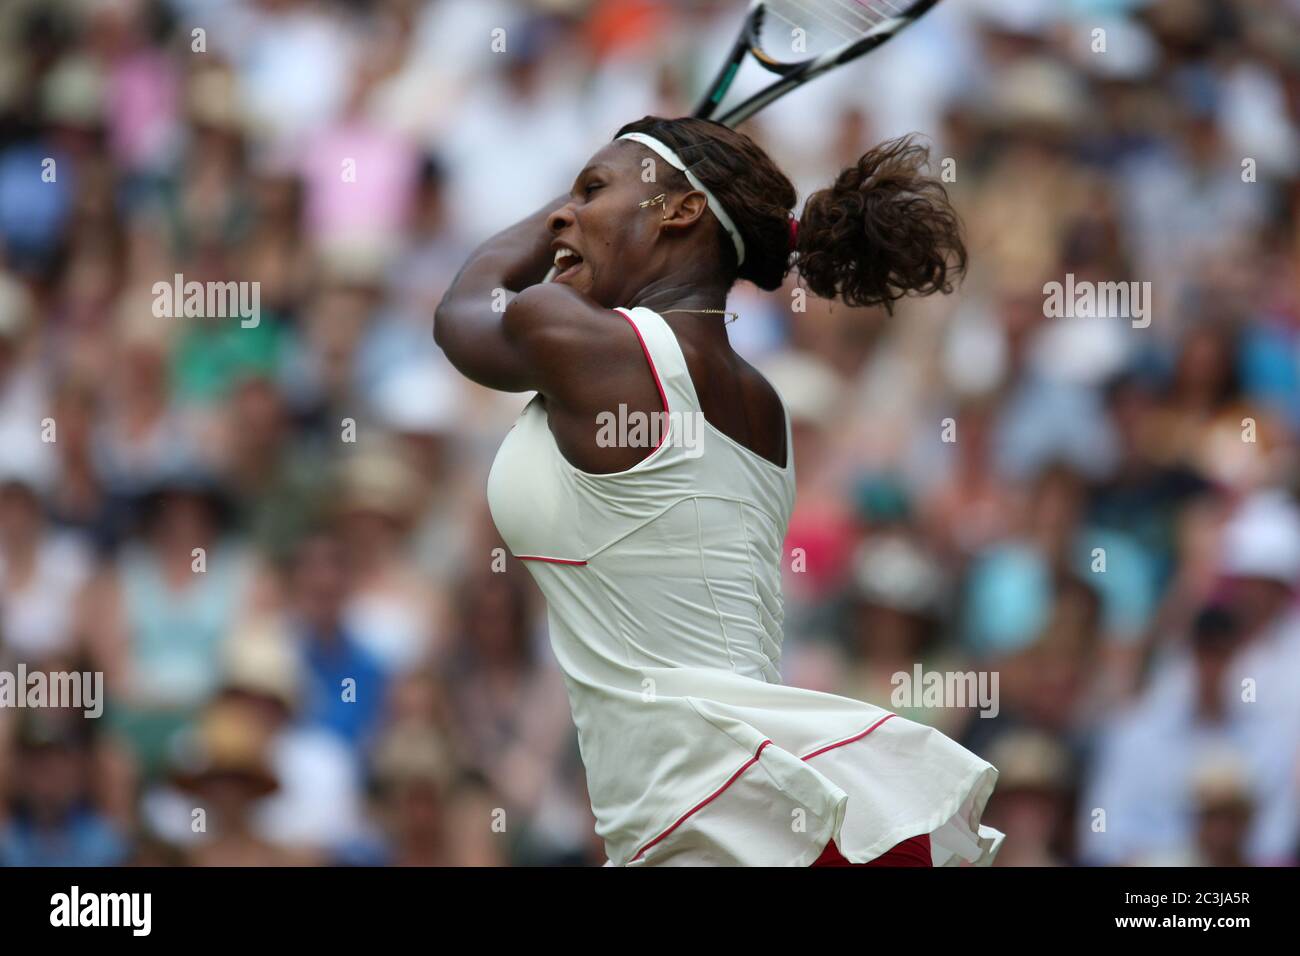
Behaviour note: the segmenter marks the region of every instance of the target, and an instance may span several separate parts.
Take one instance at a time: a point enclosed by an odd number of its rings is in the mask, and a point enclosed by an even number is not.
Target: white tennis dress
[[[675,334],[657,312],[639,307],[610,314],[634,325],[670,417],[666,437],[643,461],[620,473],[593,475],[573,467],[557,449],[540,398],[527,406],[499,449],[487,485],[493,519],[513,554],[525,561],[548,601],[550,639],[566,680],[598,832],[614,865],[812,865],[832,838],[850,863],[868,862],[908,838],[929,833],[935,865],[991,862],[1003,835],[979,822],[996,780],[997,769],[936,731],[864,702],[780,684],[778,667],[782,638],[781,555],[796,488],[787,412],[787,468],[778,467],[706,424],[688,447],[677,413],[699,413],[700,405]]]

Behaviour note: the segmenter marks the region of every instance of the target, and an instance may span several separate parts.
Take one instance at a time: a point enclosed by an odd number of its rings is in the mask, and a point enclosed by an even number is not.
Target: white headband
[[[640,143],[652,150],[673,167],[682,172],[692,187],[706,196],[708,206],[731,239],[736,250],[738,265],[744,261],[744,244],[734,223],[721,204],[712,193],[688,168],[672,149],[654,137],[638,132],[631,132],[618,137],[619,140],[630,140]]]

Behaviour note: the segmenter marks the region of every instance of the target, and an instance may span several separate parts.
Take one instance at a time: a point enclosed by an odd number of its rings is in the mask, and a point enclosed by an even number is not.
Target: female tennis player
[[[866,703],[780,684],[778,668],[782,634],[781,559],[795,488],[789,417],[772,386],[730,348],[724,318],[727,292],[738,279],[777,290],[795,260],[803,285],[819,296],[890,307],[903,295],[948,292],[966,264],[958,223],[941,184],[922,174],[927,150],[906,140],[884,143],[807,200],[801,221],[791,215],[797,196],[790,181],[749,137],[708,120],[646,118],[624,127],[579,173],[570,192],[486,242],[470,256],[436,311],[434,335],[449,358],[468,378],[497,390],[537,392],[503,442],[488,478],[488,501],[496,524],[514,556],[526,562],[548,601],[550,638],[566,679],[597,826],[611,865],[934,865],[991,862],[1003,835],[979,824],[997,770],[938,732]],[[602,424],[622,406],[625,419],[667,423],[653,442],[602,440]],[[695,441],[684,441],[690,416],[702,423]],[[500,310],[500,289],[515,293]]]

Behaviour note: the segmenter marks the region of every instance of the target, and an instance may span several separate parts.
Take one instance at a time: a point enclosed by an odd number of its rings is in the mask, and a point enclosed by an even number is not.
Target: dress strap
[[[687,364],[675,334],[664,318],[655,311],[642,307],[629,309],[621,308],[614,310],[626,318],[636,331],[670,412],[699,412],[700,405]]]

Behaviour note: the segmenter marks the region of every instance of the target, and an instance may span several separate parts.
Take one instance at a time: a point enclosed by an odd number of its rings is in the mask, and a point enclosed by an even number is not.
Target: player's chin
[[[556,276],[553,281],[558,284],[565,284],[584,294],[589,294],[594,284],[594,279],[585,261]]]

